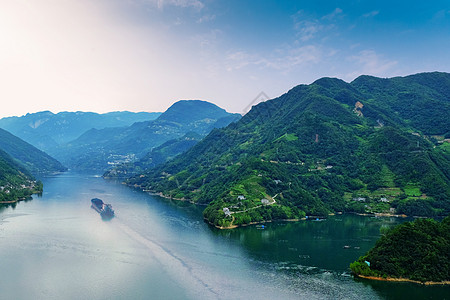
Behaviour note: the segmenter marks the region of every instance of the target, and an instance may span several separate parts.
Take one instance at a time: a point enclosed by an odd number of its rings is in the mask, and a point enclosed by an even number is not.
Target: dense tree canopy
[[[215,129],[204,139],[182,155],[162,165],[127,180],[128,184],[174,197],[210,205],[204,213],[206,219],[219,227],[282,218],[298,218],[305,215],[323,216],[336,211],[371,212],[392,212],[424,216],[447,215],[450,211],[450,150],[443,138],[448,134],[450,109],[450,73],[430,73],[389,79],[362,76],[350,84],[338,79],[323,78],[310,85],[299,85],[277,99],[267,101],[256,106],[239,121],[223,129]]]
[[[439,282],[446,281],[450,281],[450,217],[447,217],[441,222],[430,219],[418,219],[413,222],[407,222],[399,225],[389,231],[378,240],[374,248],[369,251],[366,255],[361,257],[355,262],[350,265],[351,271],[357,275],[383,277],[401,278],[424,282],[429,281]]]

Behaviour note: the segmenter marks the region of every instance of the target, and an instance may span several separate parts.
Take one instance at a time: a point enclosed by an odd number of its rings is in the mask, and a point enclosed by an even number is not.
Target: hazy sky
[[[0,117],[47,110],[55,112],[77,110],[103,112],[120,110],[141,111],[163,111],[176,101],[182,99],[200,99],[210,101],[230,111],[242,112],[262,91],[273,99],[296,85],[311,82],[323,76],[339,77],[349,82],[361,74],[389,77],[427,71],[450,71],[450,0],[410,1],[381,0],[375,1],[353,0],[342,1],[184,0],[0,0],[0,92],[1,106]]]

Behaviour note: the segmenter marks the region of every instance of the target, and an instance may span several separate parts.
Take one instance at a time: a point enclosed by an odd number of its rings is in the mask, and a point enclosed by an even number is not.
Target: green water
[[[355,279],[349,275],[348,265],[374,245],[382,226],[393,226],[403,221],[395,218],[374,218],[351,215],[337,215],[321,221],[279,222],[227,230],[217,230],[204,223],[201,214],[202,208],[181,202],[174,202],[130,189],[118,183],[106,181],[96,176],[69,173],[44,179],[44,194],[29,201],[20,203],[14,207],[2,207],[0,213],[0,299],[450,299],[450,287],[427,287],[406,283],[375,282]],[[98,197],[111,204],[116,211],[116,218],[105,222],[90,206],[90,198]]]

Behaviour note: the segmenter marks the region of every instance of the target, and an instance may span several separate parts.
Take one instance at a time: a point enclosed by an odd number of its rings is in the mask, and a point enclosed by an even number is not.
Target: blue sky
[[[176,101],[182,99],[200,99],[210,101],[230,111],[242,112],[262,91],[273,99],[296,85],[311,82],[324,76],[337,77],[350,81],[363,74],[385,77],[399,76],[428,71],[450,72],[450,1],[306,1],[124,0],[18,0],[0,3],[0,79],[3,84],[0,94],[4,107],[0,116],[18,115],[42,110],[63,111],[81,110],[102,112],[118,110],[145,111],[163,111]]]

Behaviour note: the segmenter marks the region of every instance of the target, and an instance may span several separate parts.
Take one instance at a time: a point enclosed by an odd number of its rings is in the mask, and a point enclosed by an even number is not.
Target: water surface
[[[349,275],[348,264],[373,247],[382,226],[392,226],[402,221],[395,218],[373,218],[350,215],[337,215],[321,221],[281,222],[245,227],[232,230],[216,230],[203,222],[201,212],[203,208],[183,202],[174,202],[131,189],[116,182],[106,181],[97,176],[68,173],[44,179],[44,192],[42,196],[0,210],[0,299],[264,299],[444,299],[449,297],[449,287],[424,287],[412,284],[375,282],[355,279]],[[109,221],[102,220],[98,213],[90,208],[90,198],[98,197],[113,205],[117,216]]]

